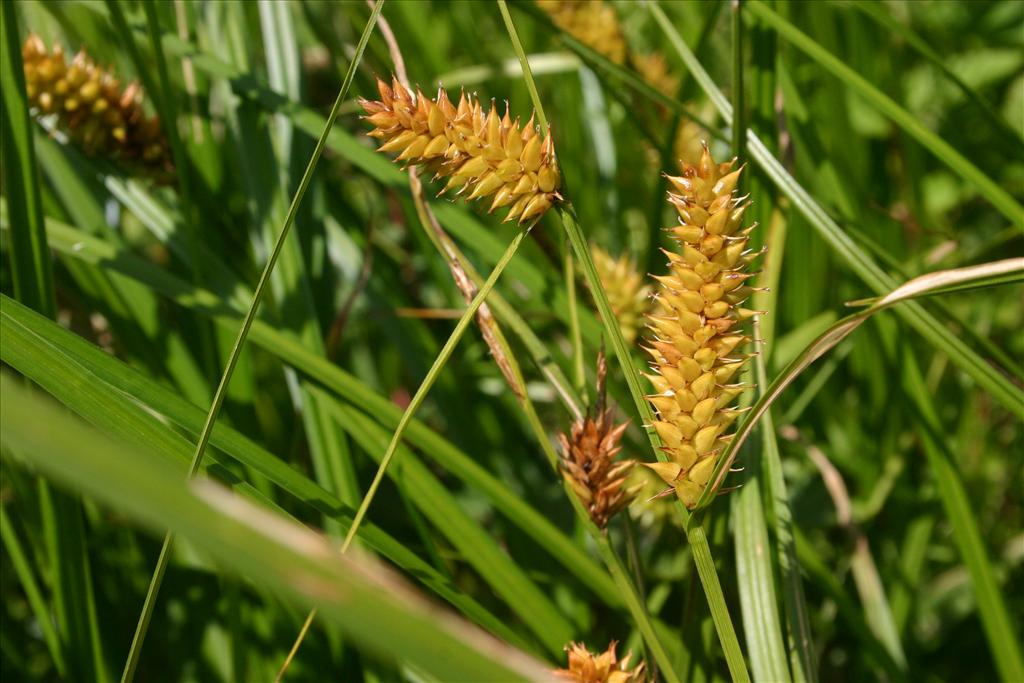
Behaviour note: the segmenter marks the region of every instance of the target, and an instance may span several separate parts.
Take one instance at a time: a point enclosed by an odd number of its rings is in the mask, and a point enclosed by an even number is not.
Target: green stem
[[[649,652],[657,663],[665,680],[669,683],[679,683],[680,679],[672,662],[656,634],[644,604],[643,604],[620,559],[612,547],[606,534],[598,532],[595,536],[599,552],[609,569],[631,614],[644,637],[645,642]]]
[[[737,683],[749,683],[749,677],[736,634],[732,626],[730,617],[717,575],[704,528],[699,524],[690,524],[687,529],[687,534],[698,572],[712,615],[733,681]]]
[[[179,178],[185,225],[190,253],[196,281],[201,282],[200,238],[196,225],[197,214],[192,193],[191,172],[190,159],[183,144],[178,126],[178,111],[176,98],[172,92],[168,68],[162,45],[162,34],[157,18],[155,4],[150,0],[146,0],[142,4],[146,19],[146,23],[156,62],[159,85],[159,100],[165,120],[163,127],[168,138]]]
[[[583,393],[586,384],[581,332],[580,327],[578,303],[576,292],[575,266],[571,249],[566,246],[564,260],[565,280],[569,310],[570,334],[573,362],[573,374],[575,387],[578,392]]]
[[[272,272],[312,177],[342,103],[352,83],[356,69],[376,22],[382,4],[377,2],[364,29],[340,90],[297,189],[274,247],[260,277],[251,303],[240,328],[219,383],[198,440],[188,472],[189,478],[193,477],[199,468],[214,425],[227,392],[228,386]],[[162,579],[166,569],[174,534],[167,533],[137,626],[122,676],[122,683],[129,683],[133,678]]]
[[[533,224],[521,230],[511,242],[488,278],[464,312],[403,414],[381,461],[375,476],[358,509],[341,547],[343,553],[347,550],[362,522],[410,421],[426,397],[452,353],[471,323],[479,308],[516,252]]]
[[[743,45],[744,37],[742,13],[743,4],[742,0],[732,0],[731,28],[732,32],[732,75],[733,79],[732,88],[733,101],[732,144],[733,155],[742,162],[745,157],[745,147],[746,117],[743,56]]]
[[[549,126],[539,96],[526,53],[523,48],[513,21],[509,12],[506,0],[497,0],[499,8],[511,41],[521,64],[525,81],[536,110],[538,120],[545,136],[550,134]]]

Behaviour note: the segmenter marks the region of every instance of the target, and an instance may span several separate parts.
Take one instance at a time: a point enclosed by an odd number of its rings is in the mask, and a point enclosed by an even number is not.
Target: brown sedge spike
[[[679,224],[668,229],[679,248],[678,252],[664,251],[669,259],[669,273],[658,278],[658,291],[647,325],[651,333],[645,349],[653,359],[648,377],[655,389],[648,397],[657,417],[653,424],[669,461],[645,464],[659,474],[688,508],[694,508],[731,436],[726,433],[740,412],[732,407],[737,396],[750,386],[731,381],[747,359],[738,352],[751,339],[736,327],[755,313],[740,306],[754,290],[746,284],[748,264],[760,254],[747,250],[751,228],[741,229],[742,216],[750,202],[734,193],[741,169],[733,170],[734,162],[715,164],[705,144],[698,165],[685,164],[681,177],[667,177],[677,192],[667,196],[679,215]]]
[[[632,669],[628,668],[633,653],[628,654],[620,660],[616,657],[617,642],[613,640],[602,654],[591,654],[583,643],[573,643],[565,648],[568,655],[568,668],[556,670],[555,673],[559,680],[569,681],[573,683],[644,683],[648,680],[645,674],[645,666],[642,662]]]
[[[56,116],[59,127],[67,133],[69,139],[90,155],[109,157],[128,166],[137,167],[163,181],[168,180],[173,172],[172,157],[158,117],[147,117],[143,111],[141,86],[134,82],[123,88],[110,71],[99,66],[82,49],[68,64],[62,47],[56,44],[49,52],[40,37],[31,33],[23,46],[22,57],[30,110],[38,117]]]
[[[626,482],[636,462],[630,460],[614,460],[621,450],[620,440],[629,422],[616,425],[612,419],[612,409],[606,406],[605,387],[606,365],[603,351],[598,355],[597,378],[598,401],[592,414],[574,421],[569,434],[559,434],[561,450],[560,468],[564,478],[585,508],[595,525],[604,530],[611,518],[633,500],[639,488],[627,488]]]
[[[452,190],[470,200],[492,197],[489,211],[508,206],[505,221],[517,220],[521,223],[537,218],[562,197],[558,192],[561,181],[551,136],[543,137],[531,119],[524,125],[510,118],[507,106],[504,116],[500,117],[494,104],[486,111],[475,97],[462,93],[457,105],[452,103],[442,88],[433,100],[419,92],[411,93],[395,78],[390,85],[378,78],[379,101],[360,100],[368,122],[375,128],[368,134],[382,141],[379,152],[397,153],[396,160],[425,168],[437,178],[448,178],[442,194]]]

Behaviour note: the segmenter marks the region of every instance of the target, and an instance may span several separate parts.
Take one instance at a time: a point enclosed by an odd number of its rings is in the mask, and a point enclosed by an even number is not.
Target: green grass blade
[[[429,392],[450,356],[473,320],[480,306],[494,287],[506,266],[514,256],[532,225],[519,231],[490,275],[466,309],[403,413],[381,460],[377,472],[358,509],[355,520],[342,544],[342,553],[347,549],[368,509],[399,445],[410,421]]]
[[[274,247],[261,275],[248,310],[243,320],[216,391],[202,431],[199,436],[189,470],[190,478],[198,470],[209,438],[227,392],[227,388],[260,303],[262,296],[309,184],[341,105],[353,80],[356,68],[375,25],[382,3],[378,3],[372,11],[329,116],[291,203],[283,225]],[[172,538],[169,534],[165,539],[163,548],[151,581],[145,604],[132,643],[122,676],[122,683],[127,683],[132,680],[141,652],[141,648],[152,612],[155,597],[159,590],[168,557],[168,549]]]
[[[777,447],[770,415],[766,413],[761,431],[763,463],[756,455],[750,459],[750,472],[733,505],[737,581],[743,618],[743,624],[754,680],[792,681],[784,635],[779,613],[773,560],[777,557],[768,534],[765,510],[776,505],[762,472],[778,464]],[[747,118],[745,89],[743,1],[737,0],[731,4],[732,80],[731,89],[733,113],[732,153],[735,158],[745,159]],[[760,353],[755,359],[755,368],[763,371],[765,353]],[[782,258],[781,245],[771,245],[779,250],[773,256]],[[765,310],[774,311],[773,302],[765,302]],[[774,448],[775,461],[768,461]],[[765,199],[755,196],[755,201]],[[763,284],[773,290],[769,283]]]
[[[39,174],[33,141],[33,125],[29,117],[17,17],[18,6],[5,2],[0,11],[0,50],[4,51],[0,64],[0,101],[3,110],[0,119],[0,146],[5,164],[4,189],[11,218],[9,264],[15,297],[48,317],[56,316],[56,307],[50,251],[47,244],[40,192]],[[39,497],[50,564],[50,577],[54,591],[54,610],[65,644],[65,664],[69,675],[84,681],[102,681],[106,679],[89,559],[85,549],[85,529],[80,502],[52,490],[42,479],[39,483]]]
[[[574,629],[548,598],[478,525],[463,512],[437,479],[407,451],[407,447],[400,444],[394,466],[384,471],[400,484],[417,506],[462,554],[463,558],[471,563],[534,632],[550,655],[558,656],[564,646],[574,636]],[[382,453],[389,434],[370,418],[353,407],[335,405],[333,412],[349,434],[370,454]]]
[[[158,530],[169,524],[197,547],[227,566],[257,582],[280,591],[297,604],[319,604],[323,615],[363,647],[375,653],[407,661],[444,680],[513,681],[541,680],[549,675],[540,664],[424,601],[401,579],[366,559],[340,558],[326,540],[276,514],[261,509],[207,481],[187,486],[179,471],[107,439],[5,378],[3,385],[3,431],[10,443],[24,453],[27,461],[58,480],[127,513],[148,528]]]
[[[55,667],[61,677],[66,676],[62,647],[52,619],[51,611],[46,603],[35,577],[29,560],[23,548],[8,514],[6,505],[0,505],[0,539],[14,571],[34,614]]]
[[[909,394],[919,418],[919,436],[937,485],[941,499],[953,531],[954,540],[969,574],[981,621],[999,674],[1005,681],[1024,680],[1024,655],[1021,650],[1021,641],[1010,617],[1004,595],[997,581],[981,535],[971,502],[957,472],[955,459],[943,437],[943,425],[932,403],[930,393],[918,367],[914,353],[908,345],[903,345],[902,356],[904,391]]]
[[[759,0],[750,0],[748,5],[750,13],[776,30],[778,34],[871,103],[966,181],[971,184],[995,207],[1014,224],[1024,226],[1024,208],[1006,191],[940,137],[922,124],[920,120],[874,86],[866,79]]]
[[[519,526],[604,601],[614,606],[619,604],[613,583],[605,572],[553,525],[499,480],[487,472],[471,457],[457,449],[416,419],[410,422],[407,435],[410,443],[430,454],[441,465],[494,502],[495,506],[511,521]],[[162,295],[186,307],[212,317],[220,324],[235,330],[241,313],[228,307],[223,298],[194,287],[138,258],[91,236],[51,220],[46,223],[52,246],[69,257],[99,263],[146,284]],[[372,414],[378,422],[393,429],[401,417],[401,410],[387,398],[368,389],[356,378],[322,357],[311,353],[291,337],[261,321],[255,321],[251,333],[252,342],[289,364],[349,402]],[[0,210],[0,225],[6,226],[6,215]]]
[[[0,321],[5,341],[2,351],[3,361],[32,379],[70,409],[103,431],[162,455],[184,472],[192,451],[190,443],[137,405],[145,405],[194,435],[200,433],[206,412],[78,337],[11,300],[4,298]],[[212,459],[219,467],[235,461],[251,468],[303,503],[319,511],[347,530],[355,513],[334,494],[316,484],[238,432],[220,423],[211,437]],[[516,635],[476,602],[453,587],[450,581],[374,525],[364,524],[358,535],[365,545],[395,563],[477,623],[512,643],[521,641]],[[222,466],[216,471],[226,473]]]
[[[750,435],[758,420],[765,415],[772,404],[799,375],[853,332],[872,316],[898,304],[904,305],[913,298],[927,294],[931,291],[951,286],[964,286],[979,280],[986,286],[990,277],[995,274],[1018,272],[1024,270],[1024,258],[999,261],[982,265],[934,272],[918,277],[898,287],[865,310],[842,319],[831,326],[801,352],[773,381],[756,402],[736,432],[733,439],[723,454],[710,480],[712,484],[698,502],[698,506],[707,505],[721,485],[739,449]],[[1019,402],[1017,413],[1024,417],[1024,396],[1018,390]]]
[[[5,162],[4,188],[11,220],[9,265],[16,298],[51,318],[56,312],[50,256],[47,246],[32,131],[26,94],[15,3],[4,3],[0,16],[0,47],[3,51],[3,58],[0,62],[0,86],[3,111],[2,122],[2,149]]]

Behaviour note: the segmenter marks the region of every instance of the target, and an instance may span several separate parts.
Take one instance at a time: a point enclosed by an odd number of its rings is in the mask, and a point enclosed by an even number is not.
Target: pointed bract
[[[645,666],[643,662],[630,670],[629,665],[633,653],[628,654],[620,660],[616,653],[617,641],[612,641],[605,652],[598,654],[590,653],[583,643],[573,643],[565,648],[568,655],[568,668],[556,670],[555,673],[559,680],[569,681],[573,683],[644,683],[648,680],[645,674]]]

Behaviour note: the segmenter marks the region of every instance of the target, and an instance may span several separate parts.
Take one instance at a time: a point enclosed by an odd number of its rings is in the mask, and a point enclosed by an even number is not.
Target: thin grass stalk
[[[731,0],[732,79],[732,98],[733,110],[732,133],[732,148],[734,157],[738,159],[746,159],[745,133],[746,129],[746,109],[744,79],[744,52],[743,48],[744,30],[742,11],[744,5],[743,0]]]
[[[639,373],[635,367],[618,323],[599,278],[584,237],[570,205],[566,203],[555,207],[586,277],[606,330],[624,374],[636,407],[640,415],[652,447],[659,459],[665,458],[660,448],[660,440],[650,425],[654,420],[639,383]],[[682,515],[704,589],[733,680],[738,682],[750,680],[746,666],[721,588],[703,529],[678,501],[676,507]],[[505,0],[497,0],[514,48],[523,67],[523,72],[540,121],[546,121],[526,55],[519,40]]]
[[[178,113],[177,100],[173,93],[167,63],[162,44],[162,31],[158,22],[155,4],[152,0],[144,0],[142,5],[146,19],[146,25],[156,63],[159,92],[154,92],[160,105],[160,110],[165,118],[164,128],[171,148],[180,183],[180,189],[183,207],[184,220],[190,252],[193,257],[193,267],[197,281],[202,281],[202,261],[199,257],[200,245],[198,227],[201,218],[194,203],[191,160],[183,143],[178,126]]]
[[[570,337],[572,350],[573,370],[576,390],[582,393],[586,382],[584,364],[582,339],[580,327],[578,301],[576,290],[576,283],[575,266],[571,247],[567,244],[563,244],[564,254],[564,276],[569,308]]]
[[[229,356],[197,443],[187,476],[191,479],[198,470],[215,423],[227,392],[227,388],[272,272],[312,177],[342,103],[353,81],[356,69],[376,22],[382,3],[378,3],[370,15],[331,111],[294,196],[277,240],[261,275]],[[128,683],[133,680],[156,599],[168,563],[170,549],[173,542],[173,533],[168,533],[164,539],[157,565],[154,571],[121,678],[122,683]]]
[[[32,568],[8,515],[6,505],[0,505],[0,539],[28,602],[31,607],[56,670],[63,679],[66,675],[66,670],[62,647],[51,616],[51,612],[33,575]]]
[[[341,552],[345,552],[351,543],[359,526],[362,522],[410,421],[432,387],[441,371],[476,314],[480,306],[493,288],[507,265],[532,227],[532,223],[519,231],[506,250],[486,281],[465,311],[429,370],[403,414],[394,433],[373,480],[360,505],[341,547]]]

